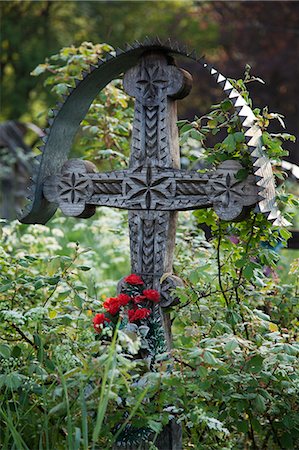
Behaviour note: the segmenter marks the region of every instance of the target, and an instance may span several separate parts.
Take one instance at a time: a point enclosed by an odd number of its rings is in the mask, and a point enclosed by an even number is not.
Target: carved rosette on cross
[[[124,88],[129,95],[135,98],[135,111],[132,138],[130,164],[128,169],[99,174],[92,163],[81,160],[70,160],[65,163],[60,174],[47,178],[44,184],[43,192],[48,201],[58,204],[65,215],[79,217],[90,217],[95,211],[95,206],[110,206],[129,210],[130,243],[131,253],[131,271],[142,276],[148,285],[160,290],[162,298],[161,306],[169,306],[178,300],[171,297],[171,289],[183,283],[176,277],[169,275],[160,286],[160,280],[164,273],[172,273],[172,263],[177,211],[212,207],[220,218],[226,220],[235,220],[241,217],[247,209],[257,203],[257,189],[254,176],[250,175],[244,180],[238,179],[238,173],[242,167],[238,161],[226,161],[219,165],[217,169],[203,174],[179,169],[179,148],[177,126],[176,99],[183,98],[191,91],[191,76],[185,71],[176,67],[173,60],[167,55],[155,52],[147,54],[141,58],[139,64],[127,71],[124,77]]]

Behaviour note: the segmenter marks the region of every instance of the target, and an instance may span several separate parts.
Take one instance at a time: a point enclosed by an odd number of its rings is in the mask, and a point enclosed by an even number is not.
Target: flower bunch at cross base
[[[95,315],[93,319],[93,325],[96,332],[101,333],[106,326],[111,327],[120,321],[122,325],[136,324],[139,328],[152,313],[153,306],[160,301],[160,296],[159,292],[153,289],[146,289],[145,285],[141,277],[135,274],[131,274],[124,279],[124,286],[121,293],[116,297],[111,297],[106,299],[103,304],[104,311]]]

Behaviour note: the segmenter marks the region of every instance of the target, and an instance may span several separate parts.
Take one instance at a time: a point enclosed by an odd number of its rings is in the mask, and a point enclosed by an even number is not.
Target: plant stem
[[[221,237],[221,226],[219,221],[219,226],[218,230],[219,230],[218,236],[217,249],[217,256],[218,276],[218,280],[220,289],[224,299],[227,307],[229,307],[230,303],[226,295],[226,291],[225,291],[222,283],[221,272],[221,262],[220,255]]]
[[[11,324],[12,327],[19,333],[22,338],[34,348],[36,349],[37,348],[34,342],[30,340],[18,326],[14,324]]]

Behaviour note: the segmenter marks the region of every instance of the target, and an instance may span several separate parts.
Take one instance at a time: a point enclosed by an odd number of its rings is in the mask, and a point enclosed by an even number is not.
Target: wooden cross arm
[[[213,207],[218,216],[225,220],[234,220],[240,216],[245,207],[254,206],[258,201],[257,189],[254,176],[250,175],[244,180],[236,179],[237,173],[242,167],[238,161],[226,161],[219,165],[217,170],[202,174],[195,171],[190,171],[168,168],[153,167],[149,166],[103,173],[97,173],[94,164],[81,160],[70,160],[63,167],[61,174],[47,178],[44,184],[43,191],[47,200],[58,204],[64,214],[70,216],[88,217],[94,213],[96,206],[107,206],[131,210],[145,210],[168,211],[191,210],[209,207]]]

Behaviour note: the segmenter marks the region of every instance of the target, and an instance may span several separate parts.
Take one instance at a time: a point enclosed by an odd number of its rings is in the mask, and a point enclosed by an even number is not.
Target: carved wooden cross
[[[177,211],[212,207],[221,219],[234,220],[242,216],[247,209],[256,205],[258,211],[263,213],[278,226],[287,225],[278,208],[275,196],[275,184],[270,161],[263,148],[262,132],[255,120],[255,116],[242,96],[222,74],[184,47],[170,41],[162,42],[158,38],[126,45],[125,50],[118,48],[113,55],[109,53],[75,80],[76,88],[70,88],[62,103],[58,103],[52,111],[41,147],[42,155],[37,156],[38,164],[29,192],[30,203],[25,208],[20,219],[24,223],[46,223],[54,214],[58,205],[66,215],[78,217],[91,217],[98,205],[129,209],[131,271],[142,276],[148,287],[158,289],[161,294],[161,302],[155,306],[149,321],[151,327],[149,342],[155,356],[171,347],[170,322],[166,307],[176,300],[170,296],[173,287],[181,284],[180,279],[171,274],[175,239]],[[254,174],[241,181],[236,176],[242,165],[236,161],[224,161],[216,170],[203,174],[192,171],[180,170],[176,106],[176,100],[188,95],[191,85],[191,76],[175,66],[174,61],[170,55],[181,55],[204,67],[212,75],[234,105],[244,129],[245,140],[252,163]],[[135,115],[129,169],[98,174],[93,163],[81,160],[67,160],[74,137],[92,102],[100,90],[124,72],[124,86],[127,93],[135,98]],[[161,450],[182,450],[180,426],[171,421],[159,436],[155,444]],[[139,449],[148,448],[146,443],[138,444]],[[136,448],[128,445],[126,449]]]
[[[257,203],[257,191],[254,176],[250,175],[243,182],[236,178],[236,174],[242,167],[238,161],[225,161],[214,171],[202,174],[195,171],[180,170],[176,101],[189,93],[191,86],[191,76],[183,70],[176,67],[172,59],[163,53],[150,52],[141,58],[139,64],[127,71],[124,77],[124,89],[130,96],[135,97],[135,111],[129,169],[99,174],[92,163],[81,160],[71,160],[65,163],[61,173],[47,178],[44,184],[43,192],[47,200],[58,204],[65,216],[90,217],[95,211],[96,206],[108,206],[129,210],[131,271],[141,276],[148,287],[155,288],[161,292],[161,307],[169,306],[175,300],[171,296],[171,289],[181,284],[181,280],[171,274],[175,240],[177,212],[181,210],[192,210],[202,208],[213,207],[218,216],[225,220],[233,220],[242,215],[245,209]],[[169,348],[170,344],[170,332],[166,314],[161,313]],[[161,286],[160,281],[163,274],[169,274]]]

